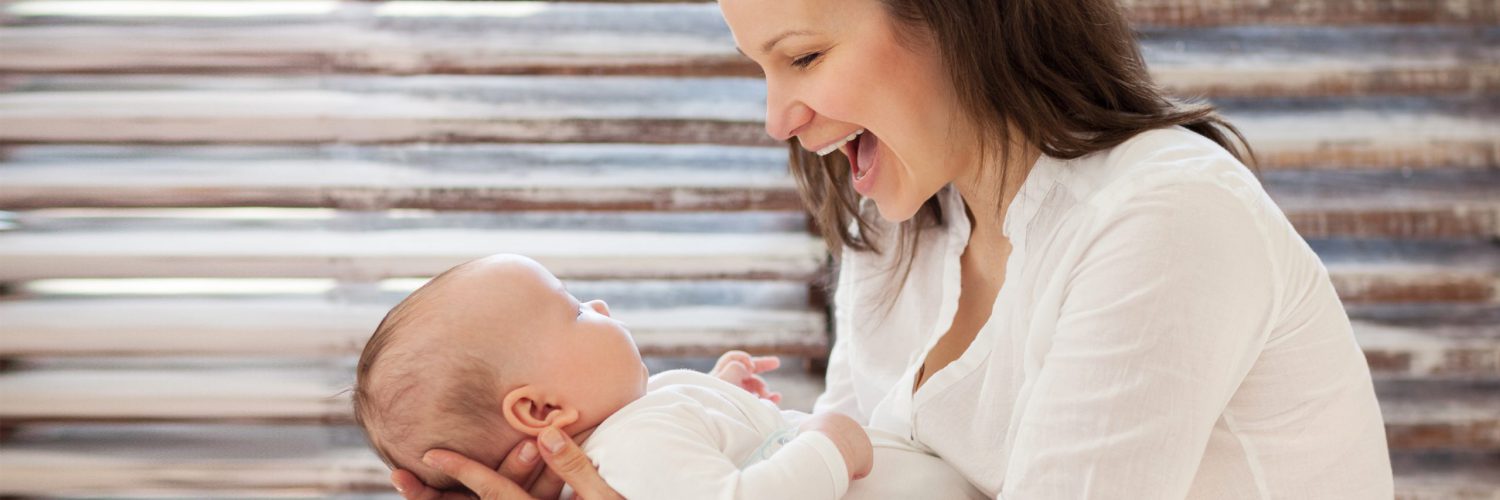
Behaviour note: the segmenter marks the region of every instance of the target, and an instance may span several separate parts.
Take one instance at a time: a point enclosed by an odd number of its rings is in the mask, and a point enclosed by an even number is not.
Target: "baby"
[[[750,374],[723,359],[712,375],[678,369],[650,377],[630,334],[601,301],[580,303],[541,265],[523,256],[497,255],[462,264],[435,277],[391,310],[368,342],[359,362],[353,400],[356,419],[379,455],[390,467],[408,469],[433,488],[460,489],[456,481],[421,463],[420,456],[430,448],[450,449],[493,467],[521,440],[554,426],[579,441],[605,481],[626,498],[839,498],[845,495],[896,498],[904,488],[927,498],[979,498],[979,493],[942,462],[898,438],[877,437],[875,448],[867,431],[845,415],[787,412],[739,386]],[[859,487],[878,459],[886,476],[900,482]]]

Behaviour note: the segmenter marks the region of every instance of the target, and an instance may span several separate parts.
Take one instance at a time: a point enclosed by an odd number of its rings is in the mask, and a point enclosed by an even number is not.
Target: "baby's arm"
[[[847,491],[852,476],[868,473],[872,455],[869,439],[851,419],[847,423],[858,435],[836,420],[842,416],[814,417],[802,426],[802,432],[765,460],[741,469],[720,449],[715,432],[703,420],[688,420],[664,413],[634,416],[627,430],[637,447],[602,447],[595,457],[605,480],[625,497],[633,499],[762,499],[775,498],[838,499]],[[849,448],[854,462],[846,461],[844,448]],[[860,442],[864,446],[861,459]]]

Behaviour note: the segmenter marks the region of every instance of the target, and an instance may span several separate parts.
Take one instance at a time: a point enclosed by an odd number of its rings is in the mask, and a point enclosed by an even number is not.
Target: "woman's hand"
[[[742,351],[729,351],[721,356],[713,369],[709,374],[716,377],[734,384],[759,397],[776,403],[780,402],[782,396],[778,393],[769,391],[767,382],[757,374],[773,370],[779,367],[780,361],[776,356],[754,357]]]
[[[459,481],[484,500],[511,500],[554,499],[558,497],[564,484],[572,486],[577,498],[588,500],[614,500],[623,498],[605,483],[590,460],[570,438],[555,428],[547,428],[536,441],[525,440],[513,448],[497,469],[492,469],[455,452],[439,449],[429,450],[423,457],[424,462]],[[406,500],[446,500],[469,499],[469,495],[453,492],[444,492],[428,487],[409,471],[398,469],[391,474],[393,484]],[[543,473],[532,482],[538,462],[536,453],[539,448],[542,461],[548,466]]]

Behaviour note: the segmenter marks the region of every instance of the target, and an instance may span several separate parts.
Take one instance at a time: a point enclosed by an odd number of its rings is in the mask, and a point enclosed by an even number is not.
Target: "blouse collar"
[[[1064,173],[1063,169],[1058,168],[1062,162],[1045,154],[1041,154],[1031,169],[1018,192],[1010,203],[1002,224],[1002,233],[1010,242],[1013,247],[1020,247],[1026,236],[1024,229],[1036,215],[1043,201],[1059,181],[1059,176]],[[940,199],[944,210],[944,224],[949,225],[956,251],[960,251],[966,244],[971,232],[969,219],[964,209],[965,204],[956,187],[951,184],[946,186]]]

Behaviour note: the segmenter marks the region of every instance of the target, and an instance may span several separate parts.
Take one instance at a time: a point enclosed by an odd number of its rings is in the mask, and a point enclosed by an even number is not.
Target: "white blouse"
[[[1013,246],[991,316],[966,351],[912,393],[913,377],[927,353],[951,325],[960,293],[960,258],[971,231],[961,198],[950,185],[939,193],[945,225],[923,232],[906,283],[892,303],[895,230],[866,235],[888,250],[885,256],[844,250],[835,302],[836,339],[829,363],[827,392],[817,400],[816,411],[841,411],[872,427],[906,435],[940,455],[986,494],[1008,499],[1157,498],[1233,499],[1250,498],[1390,499],[1394,492],[1383,423],[1368,367],[1325,268],[1247,168],[1217,144],[1180,126],[1144,132],[1115,147],[1070,161],[1041,155],[1005,215],[1002,230]],[[880,228],[893,227],[873,216]]]

